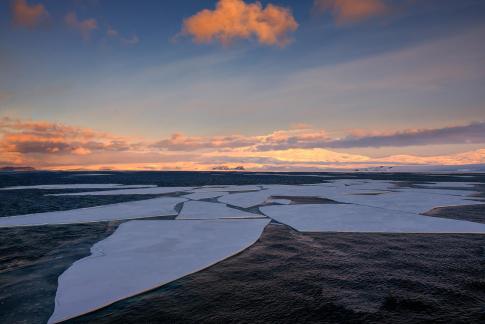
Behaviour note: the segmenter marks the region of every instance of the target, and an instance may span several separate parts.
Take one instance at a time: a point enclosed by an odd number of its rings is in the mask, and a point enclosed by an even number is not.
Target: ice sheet
[[[358,205],[346,204],[324,204],[322,205],[310,205],[268,206],[259,208],[263,213],[277,221],[288,225],[300,231],[307,232],[373,232],[396,233],[485,233],[485,224],[475,223],[471,222],[431,217],[379,208]]]
[[[425,184],[421,185],[423,186],[432,188],[439,187],[460,188],[469,188],[479,183],[467,182],[435,182],[437,183]]]
[[[92,255],[76,262],[59,277],[54,311],[48,323],[55,323],[96,310],[117,301],[149,290],[210,266],[245,249],[258,240],[265,226],[269,223],[269,219],[253,219],[251,220],[217,220],[133,221],[122,224],[113,235],[93,246],[91,250]]]
[[[59,189],[108,189],[112,188],[119,189],[142,188],[157,187],[154,185],[133,185],[111,184],[56,184],[52,185],[45,185],[23,186],[17,186],[0,188],[0,190],[12,190],[35,189],[44,190]]]
[[[227,194],[227,192],[202,192],[196,191],[196,192],[186,195],[183,196],[183,197],[194,200],[208,199],[212,198],[216,198]]]
[[[378,195],[359,195],[345,194],[334,197],[334,200],[340,202],[364,205],[368,206],[384,208],[391,210],[415,213],[423,213],[435,207],[479,204],[479,201],[470,200],[471,197],[467,197],[426,193],[424,190],[416,189],[407,191],[391,192],[385,193]]]
[[[162,197],[152,199],[113,204],[94,207],[52,212],[41,213],[4,217],[0,217],[0,227],[33,226],[41,225],[62,224],[84,223],[115,220],[130,219],[177,215],[175,208],[177,204],[187,200],[179,197]]]
[[[271,197],[271,190],[262,190],[260,191],[241,193],[229,194],[218,198],[218,201],[230,205],[237,206],[243,208],[248,208],[254,206],[263,204],[270,195]]]
[[[334,186],[331,184],[324,184],[326,185],[312,186],[290,185],[265,185],[263,190],[255,192],[239,193],[227,195],[219,198],[218,201],[231,205],[246,208],[264,204],[271,196],[303,197],[316,197],[334,199],[339,197],[350,189],[344,186]],[[353,191],[360,192],[358,189]]]
[[[236,218],[259,218],[264,216],[257,214],[250,213],[240,210],[228,207],[225,204],[208,202],[198,201],[189,201],[184,203],[183,207],[177,219],[213,219]]]
[[[210,186],[200,187],[195,189],[194,192],[225,192],[244,191],[257,191],[261,190],[261,186],[249,185],[227,185],[225,186]]]
[[[84,196],[88,195],[92,196],[115,195],[136,195],[163,194],[179,192],[193,192],[192,187],[152,187],[150,188],[130,189],[112,190],[100,191],[82,192],[59,194],[52,194],[55,196]]]

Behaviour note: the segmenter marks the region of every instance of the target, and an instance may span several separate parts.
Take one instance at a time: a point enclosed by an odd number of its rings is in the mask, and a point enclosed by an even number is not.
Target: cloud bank
[[[191,36],[196,43],[209,43],[216,40],[225,45],[229,44],[236,39],[248,39],[255,37],[260,44],[284,46],[290,41],[289,33],[294,31],[298,28],[298,24],[289,9],[269,3],[264,9],[260,2],[256,2],[247,4],[242,0],[219,0],[214,10],[205,9],[186,19],[183,22],[182,34]]]
[[[355,132],[343,138],[333,138],[323,130],[313,129],[308,126],[287,130],[280,130],[264,135],[247,136],[239,135],[204,137],[197,137],[180,134],[175,134],[168,138],[157,141],[139,140],[84,128],[49,122],[21,120],[5,117],[0,119],[0,155],[2,159],[0,165],[26,165],[50,169],[75,169],[79,168],[98,169],[107,167],[121,169],[169,169],[208,170],[223,165],[231,168],[242,166],[248,170],[279,170],[323,169],[331,167],[348,168],[381,165],[438,164],[452,165],[485,163],[485,149],[456,154],[436,156],[395,155],[377,159],[358,154],[332,151],[332,148],[370,147],[420,145],[485,143],[485,123],[474,123],[467,125],[433,129],[409,130],[376,134],[376,133]]]

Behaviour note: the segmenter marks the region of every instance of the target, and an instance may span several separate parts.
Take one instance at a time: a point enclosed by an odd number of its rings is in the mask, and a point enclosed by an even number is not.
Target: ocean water
[[[480,235],[299,233],[283,225],[271,224],[257,243],[250,248],[205,270],[144,294],[121,301],[101,310],[71,321],[81,323],[223,323],[412,323],[433,322],[476,323],[485,322],[485,238]],[[90,246],[112,234],[120,222],[0,229],[0,323],[45,323],[52,312],[58,276],[75,261],[89,254]],[[99,175],[85,175],[93,172],[0,172],[0,187],[27,185],[95,183],[141,184],[167,186],[237,185],[258,184],[307,184],[323,182],[328,179],[357,178],[399,181],[406,186],[438,181],[485,181],[485,175],[431,174],[281,173],[268,175],[244,173],[202,172],[103,172]],[[58,197],[45,194],[92,190],[29,190],[0,190],[0,217],[22,214],[79,208],[156,197],[156,195],[98,196],[78,196]],[[484,206],[447,207],[433,212],[433,216],[455,218],[485,222]],[[485,186],[481,186],[481,196],[485,192]]]

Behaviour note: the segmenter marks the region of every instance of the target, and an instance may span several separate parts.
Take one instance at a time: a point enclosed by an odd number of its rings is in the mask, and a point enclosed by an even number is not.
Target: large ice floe
[[[321,204],[318,205],[267,206],[260,208],[263,213],[268,216],[277,221],[288,225],[299,231],[308,232],[359,232],[402,233],[485,233],[485,224],[456,220],[424,216],[416,214],[408,213],[373,207],[349,204]]]
[[[144,218],[163,216],[174,216],[178,214],[175,208],[176,205],[185,201],[187,199],[176,197],[164,197],[158,198],[99,206],[93,207],[69,210],[4,217],[0,217],[0,228],[4,227],[27,226],[43,225],[62,224],[85,223],[104,221]]]
[[[210,266],[245,249],[257,241],[269,220],[265,219],[239,220],[144,221],[132,221],[122,224],[113,235],[91,247],[91,255],[76,262],[59,277],[54,311],[48,323],[55,323],[84,314],[108,305],[114,302],[154,288]]]
[[[177,219],[213,219],[246,218],[260,218],[265,216],[256,214],[228,207],[223,204],[210,202],[196,201],[190,201],[185,203]]]
[[[6,187],[0,188],[0,190],[25,190],[29,189],[48,190],[74,189],[123,189],[144,188],[148,188],[157,187],[154,185],[133,185],[111,184],[54,184],[50,185],[42,185],[22,186],[18,186]]]
[[[195,200],[210,199],[219,197],[227,194],[227,192],[213,191],[215,192],[207,191],[209,192],[200,191],[196,191],[196,192],[182,196],[185,198],[192,199],[190,200]]]
[[[254,191],[261,190],[260,186],[244,185],[239,186],[233,185],[227,186],[209,186],[196,188],[192,187],[156,187],[156,186],[148,188],[113,188],[116,190],[95,191],[83,192],[67,193],[53,194],[57,196],[84,196],[88,195],[91,196],[114,195],[136,195],[159,194],[177,193],[180,192],[201,194],[209,194],[215,197],[223,195],[227,192],[242,191]]]
[[[154,187],[144,188],[122,189],[99,191],[79,192],[71,193],[67,193],[53,194],[53,196],[95,196],[118,195],[145,195],[164,194],[182,192],[192,192],[192,187]]]

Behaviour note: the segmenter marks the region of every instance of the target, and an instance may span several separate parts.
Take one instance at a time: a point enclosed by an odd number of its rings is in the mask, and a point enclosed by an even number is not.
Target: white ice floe
[[[157,187],[153,185],[133,185],[111,184],[54,184],[52,185],[44,185],[22,186],[17,186],[0,188],[0,190],[14,190],[37,189],[41,190],[68,189],[113,189],[111,188],[118,189],[125,189],[142,188],[146,188]]]
[[[198,201],[189,201],[184,203],[182,210],[181,210],[177,219],[218,219],[241,218],[259,218],[264,217],[263,215],[251,213],[236,209],[228,207],[225,204],[208,202]]]
[[[391,181],[379,180],[366,180],[345,179],[341,180],[335,180],[331,181],[331,185],[337,186],[339,188],[344,188],[354,190],[376,190],[385,191],[393,189],[396,189],[395,182]]]
[[[108,238],[94,245],[91,249],[91,255],[76,262],[59,277],[54,311],[48,323],[57,323],[99,309],[117,301],[147,291],[203,269],[242,251],[257,241],[269,220],[265,219],[243,220],[132,221],[123,224]]]
[[[473,200],[469,197],[446,195],[427,193],[424,190],[416,189],[415,190],[383,193],[379,195],[362,195],[344,194],[333,197],[333,199],[339,202],[363,205],[367,206],[383,208],[391,210],[414,213],[423,213],[435,207],[452,206],[478,204],[483,203],[483,201]]]
[[[266,201],[266,203],[271,204],[275,204],[288,205],[292,203],[292,201],[287,199],[280,199],[268,198]]]
[[[225,186],[207,186],[201,187],[194,189],[194,192],[228,192],[247,191],[257,191],[261,190],[261,186],[249,185],[227,185]]]
[[[92,222],[131,219],[177,215],[177,211],[175,210],[175,206],[180,203],[186,201],[186,199],[177,197],[164,197],[151,199],[113,204],[93,207],[69,210],[22,215],[6,217],[0,217],[0,228],[5,227],[30,226],[60,224],[87,223]]]
[[[423,184],[419,184],[419,186],[421,186],[425,188],[458,188],[469,189],[478,184],[480,183],[466,182],[437,182],[435,183]]]
[[[450,196],[457,196],[468,197],[475,193],[475,191],[469,189],[471,189],[472,188],[454,189],[456,188],[450,189],[441,189],[429,187],[430,188],[410,188],[404,187],[399,189],[399,191],[404,192],[415,192],[419,190],[418,192],[421,192],[427,194],[432,194]]]
[[[271,192],[268,190],[260,190],[260,191],[241,193],[229,194],[218,198],[218,201],[230,205],[237,206],[243,208],[248,208],[254,206],[263,204],[271,195]]]
[[[227,192],[220,192],[216,191],[214,192],[204,192],[196,191],[196,192],[182,196],[185,198],[187,198],[193,200],[199,200],[204,199],[217,198],[219,197],[227,194]]]
[[[300,231],[307,232],[371,232],[394,233],[485,233],[485,224],[463,221],[431,217],[379,208],[366,206],[347,204],[321,204],[319,205],[309,205],[271,206],[261,207],[260,210],[266,215],[277,221],[288,225]]]
[[[319,186],[284,185],[267,185],[263,186],[264,190],[253,192],[237,193],[223,196],[218,199],[218,201],[231,205],[246,208],[264,204],[272,196],[301,197],[315,197],[333,199],[340,196],[349,189],[346,187],[340,187],[332,186],[332,183]]]
[[[149,195],[164,194],[180,192],[193,192],[192,187],[158,187],[154,186],[156,187],[133,189],[110,190],[102,191],[79,192],[73,193],[53,194],[53,196],[93,196],[116,195]]]

